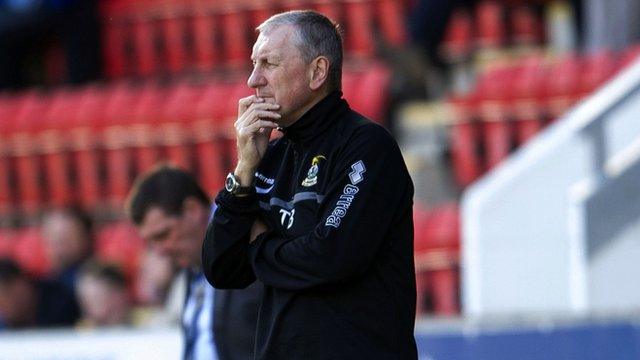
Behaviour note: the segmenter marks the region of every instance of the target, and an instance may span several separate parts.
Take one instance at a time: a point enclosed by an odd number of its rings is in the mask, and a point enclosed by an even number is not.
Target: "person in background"
[[[169,258],[161,254],[154,248],[147,248],[142,255],[135,281],[136,287],[136,299],[139,306],[135,310],[134,321],[136,325],[151,327],[179,325],[184,301],[185,276],[183,272],[177,272]]]
[[[43,328],[71,326],[76,322],[79,316],[79,309],[74,296],[66,287],[56,282],[37,280],[31,278],[19,268],[15,261],[8,259],[0,259],[0,329],[8,329]]]
[[[67,286],[70,290],[75,291],[77,273],[83,262],[92,256],[94,247],[92,220],[87,214],[78,209],[72,208],[65,209],[57,209],[45,214],[42,221],[42,235],[45,242],[45,246],[48,259],[51,265],[51,272],[49,277]]]
[[[145,174],[137,180],[129,195],[126,207],[127,214],[136,226],[141,237],[145,239],[151,247],[172,261],[174,267],[180,268],[187,275],[186,288],[186,299],[182,314],[182,322],[185,338],[184,359],[239,359],[253,359],[254,342],[258,304],[261,295],[259,284],[240,290],[215,290],[207,284],[202,272],[201,259],[201,250],[203,238],[212,212],[210,199],[192,175],[182,170],[163,165]]]
[[[126,279],[124,274],[117,266],[93,260],[89,260],[82,266],[78,275],[77,294],[81,311],[81,319],[77,324],[77,328],[91,328],[113,326],[124,326],[130,324],[131,303],[129,298]]]
[[[175,272],[171,263],[167,257],[160,255],[156,249],[147,249],[142,253],[135,281],[136,287],[135,291],[137,301],[145,305],[154,306],[164,304],[175,275]]]
[[[202,253],[204,273],[211,284],[218,288],[243,288],[259,280],[264,286],[256,337],[256,359],[417,359],[414,331],[416,297],[413,240],[412,203],[414,188],[398,145],[388,131],[354,111],[342,97],[342,39],[339,26],[315,11],[292,11],[274,15],[257,28],[259,34],[252,51],[253,70],[247,82],[256,94],[239,100],[238,119],[235,124],[238,158],[234,172],[229,174],[215,201],[217,208],[207,231]],[[272,130],[280,128],[284,136],[270,142]]]

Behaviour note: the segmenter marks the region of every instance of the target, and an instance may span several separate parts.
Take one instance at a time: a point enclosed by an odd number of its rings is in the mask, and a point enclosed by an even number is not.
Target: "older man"
[[[342,40],[337,26],[324,16],[311,11],[292,11],[274,16],[258,27],[259,34],[251,56],[254,67],[247,84],[255,90],[255,95],[239,100],[239,117],[236,123],[238,161],[234,172],[228,175],[225,187],[216,198],[217,210],[207,232],[203,248],[203,267],[207,279],[217,288],[242,288],[259,279],[264,285],[256,342],[256,359],[413,359],[417,358],[414,338],[415,296],[412,219],[413,186],[397,144],[387,131],[350,109],[341,92]],[[271,131],[278,127],[285,135],[269,143]]]

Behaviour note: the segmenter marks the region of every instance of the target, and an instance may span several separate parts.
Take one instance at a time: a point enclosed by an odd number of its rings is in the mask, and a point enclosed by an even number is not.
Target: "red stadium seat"
[[[503,118],[496,118],[498,119],[483,121],[482,125],[483,142],[485,151],[485,161],[487,169],[491,169],[498,165],[509,155],[512,147],[512,131],[511,122]]]
[[[199,1],[194,4],[193,18],[191,22],[192,30],[194,54],[196,68],[200,71],[212,71],[221,61],[220,53],[217,48],[216,40],[221,30],[219,19],[214,16],[214,10],[210,3]]]
[[[369,58],[374,55],[374,41],[373,36],[374,24],[374,15],[372,7],[372,2],[367,0],[349,0],[344,2],[345,10],[345,48],[348,53],[356,57],[364,57]]]
[[[46,252],[44,242],[41,236],[40,229],[36,227],[30,227],[21,229],[16,232],[15,241],[14,256],[19,265],[29,273],[39,277],[46,275],[50,270],[50,264]]]
[[[447,203],[427,212],[414,208],[414,224],[416,236],[414,242],[418,298],[418,309],[424,313],[425,299],[429,294],[433,304],[433,311],[438,315],[453,315],[459,313],[459,302],[458,298],[459,278],[458,274],[460,227],[457,203]]]
[[[621,70],[629,66],[635,62],[640,59],[640,45],[636,44],[623,51],[620,63],[618,64],[619,66],[620,71]]]
[[[0,258],[14,258],[14,250],[16,241],[15,239],[15,235],[13,230],[8,228],[0,228]]]
[[[223,42],[222,46],[225,55],[224,62],[229,68],[238,69],[246,68],[250,64],[249,59],[249,38],[251,37],[248,32],[248,20],[238,6],[231,2],[224,2],[222,13],[222,28]]]
[[[131,132],[132,140],[131,145],[133,149],[135,161],[135,170],[136,174],[140,174],[150,169],[159,161],[161,156],[158,144],[158,125],[162,122],[163,110],[166,100],[166,90],[154,84],[149,84],[140,89],[138,100],[135,105],[133,111],[131,124],[129,128]]]
[[[73,125],[70,131],[70,144],[72,152],[73,164],[75,170],[77,191],[79,203],[86,208],[93,208],[97,207],[103,196],[102,189],[104,187],[100,180],[101,179],[99,171],[101,167],[99,151],[98,126],[98,120],[96,114],[100,114],[106,101],[106,94],[104,90],[96,86],[92,86],[84,89],[79,100],[73,121]]]
[[[164,46],[164,53],[166,61],[166,67],[171,74],[178,74],[186,69],[189,58],[186,45],[188,25],[185,9],[181,8],[177,2],[165,2],[161,8],[161,25],[162,43]]]
[[[48,196],[48,200],[51,205],[58,207],[69,205],[73,199],[73,193],[70,175],[71,171],[70,159],[68,149],[69,139],[67,138],[69,126],[72,122],[77,105],[77,101],[78,97],[77,93],[64,89],[60,89],[53,94],[51,102],[46,113],[43,114],[44,123],[38,139],[41,145],[41,149],[43,155],[46,190]]]
[[[221,138],[226,137],[221,133],[230,131],[221,127],[225,114],[227,105],[219,99],[224,99],[227,95],[228,87],[222,84],[212,83],[205,88],[198,102],[195,107],[195,120],[191,125],[192,136],[195,141],[198,173],[199,179],[205,189],[211,194],[216,193],[222,186],[225,174],[226,168],[225,146]]]
[[[41,160],[38,154],[38,150],[36,138],[36,134],[40,129],[42,117],[41,115],[46,112],[48,105],[49,99],[34,91],[25,94],[18,100],[21,103],[14,119],[16,126],[11,136],[10,147],[15,163],[17,191],[18,196],[15,202],[20,205],[21,210],[27,214],[33,214],[43,205],[43,195],[40,180],[42,176]]]
[[[555,119],[563,114],[581,97],[580,90],[581,63],[579,58],[574,55],[568,55],[556,60],[548,69],[547,80],[544,85],[543,91],[546,109],[550,118]]]
[[[512,130],[508,115],[509,98],[512,91],[511,85],[512,85],[511,79],[515,76],[515,68],[506,66],[498,66],[482,74],[478,82],[476,90],[480,115],[482,122],[482,134],[485,159],[485,163],[488,169],[493,168],[505,159],[511,151],[512,143]]]
[[[543,128],[542,89],[546,73],[543,64],[543,60],[541,56],[531,56],[522,60],[520,66],[516,69],[516,74],[512,79],[511,101],[512,111],[515,121],[516,140],[519,145],[523,144],[538,133]]]
[[[140,238],[135,229],[127,220],[119,222],[108,224],[99,229],[96,238],[96,256],[101,260],[117,264],[122,267],[129,280],[133,279],[135,274],[137,273],[140,257],[145,247],[144,241]]]
[[[361,74],[356,91],[356,96],[353,100],[352,104],[355,110],[359,111],[364,115],[373,120],[381,124],[385,124],[389,95],[389,89],[391,77],[391,71],[381,64],[372,64],[367,67],[365,72]]]
[[[125,18],[126,2],[121,0],[112,0],[110,1],[100,1],[100,4],[103,21],[102,31],[103,49],[103,57],[105,65],[105,73],[110,78],[117,78],[126,75],[128,63],[126,52],[126,46],[128,30]]]
[[[379,0],[375,2],[378,22],[384,38],[389,44],[397,47],[404,46],[408,39],[405,16],[406,12],[402,0]]]
[[[185,83],[179,84],[169,91],[162,115],[163,122],[159,126],[159,140],[166,152],[167,159],[172,163],[186,170],[191,170],[193,166],[190,149],[191,141],[187,123],[195,117],[194,106],[202,92],[202,88]]]
[[[0,97],[0,216],[9,213],[13,205],[13,190],[11,186],[12,182],[13,168],[11,163],[10,152],[11,148],[9,143],[10,135],[12,131],[12,125],[16,116],[18,109],[19,102],[16,97],[3,94]]]
[[[135,73],[140,76],[149,76],[155,74],[161,66],[158,62],[159,57],[155,49],[156,39],[157,35],[153,20],[149,13],[150,0],[140,1],[135,7],[135,11],[132,17],[132,34],[133,38],[132,41],[134,57],[136,61],[135,66]]]
[[[527,4],[519,4],[512,8],[509,18],[511,26],[512,33],[511,37],[514,45],[521,46],[534,46],[541,43],[542,33],[542,25],[531,5]]]
[[[473,26],[471,18],[467,11],[461,10],[455,10],[452,15],[445,32],[440,51],[445,59],[452,63],[460,62],[468,58],[472,50],[472,40]]]
[[[106,186],[109,206],[119,210],[127,195],[132,183],[132,170],[133,166],[130,146],[130,132],[126,124],[132,116],[132,111],[137,97],[137,90],[127,85],[116,85],[110,89],[110,93],[103,110],[103,118],[101,127],[103,130],[103,143],[105,154],[106,176]]]
[[[459,99],[451,99],[452,106],[454,111],[455,120],[451,127],[450,133],[451,135],[451,152],[454,175],[459,186],[463,188],[467,186],[481,175],[484,170],[479,152],[481,135],[479,124],[470,116],[473,109],[471,102],[467,99],[457,98]]]
[[[583,58],[582,65],[580,87],[580,93],[585,96],[592,92],[611,78],[618,68],[618,64],[616,60],[616,55],[609,51],[603,50],[590,54]]]
[[[493,0],[485,0],[476,5],[476,18],[478,35],[477,36],[477,46],[481,49],[491,49],[498,48],[504,45],[506,40],[503,18],[503,7],[500,2]]]

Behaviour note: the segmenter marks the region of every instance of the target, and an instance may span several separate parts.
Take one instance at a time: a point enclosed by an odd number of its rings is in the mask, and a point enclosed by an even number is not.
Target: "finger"
[[[255,95],[250,95],[252,96],[245,97],[240,99],[238,103],[238,115],[240,115],[245,112],[250,105],[254,103],[257,103],[264,102],[264,98],[260,98]]]
[[[246,97],[239,100],[239,108],[238,117],[234,124],[237,129],[239,125],[248,120],[251,116],[249,111],[257,107],[260,108],[267,109],[271,108],[276,109],[271,106],[263,106],[267,103],[254,102],[257,101],[263,101],[263,99],[259,98],[254,95]]]
[[[276,123],[266,120],[258,120],[253,123],[240,129],[239,130],[239,136],[244,136],[259,133],[261,128],[266,129],[274,129],[278,127]],[[264,131],[261,132],[264,133]]]
[[[272,119],[276,120],[281,118],[281,114],[271,110],[263,110],[252,108],[250,108],[245,115],[240,118],[235,124],[236,129],[242,128],[247,126],[260,119]]]

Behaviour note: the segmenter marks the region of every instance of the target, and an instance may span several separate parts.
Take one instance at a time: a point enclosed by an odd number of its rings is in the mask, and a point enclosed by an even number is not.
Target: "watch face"
[[[232,174],[230,174],[226,177],[225,184],[225,188],[228,192],[232,192],[235,190],[235,186],[236,182],[235,182]]]

